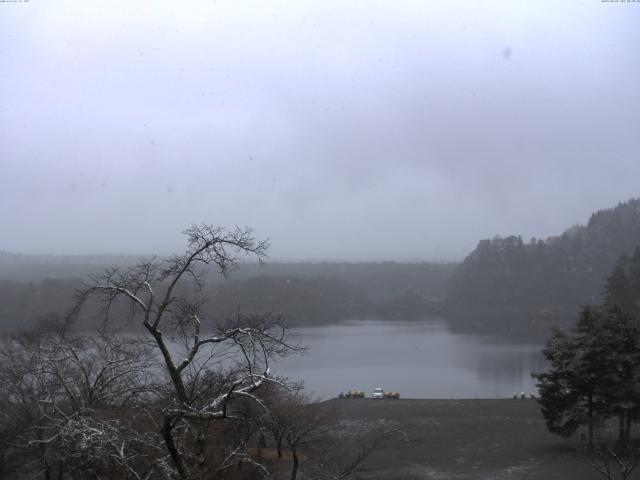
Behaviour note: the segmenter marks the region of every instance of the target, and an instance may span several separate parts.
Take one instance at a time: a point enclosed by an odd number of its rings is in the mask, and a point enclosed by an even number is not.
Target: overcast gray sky
[[[0,249],[25,253],[166,253],[183,248],[182,230],[192,222],[254,226],[258,236],[270,238],[272,259],[443,260],[463,258],[481,238],[511,234],[546,237],[587,219],[591,212],[640,194],[640,3],[613,3],[596,0],[360,2],[114,1],[109,2],[32,0],[20,3],[0,2]]]

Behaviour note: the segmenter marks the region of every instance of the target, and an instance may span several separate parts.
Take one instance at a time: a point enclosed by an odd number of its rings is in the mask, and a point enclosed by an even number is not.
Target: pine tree
[[[619,425],[619,442],[625,443],[629,442],[632,423],[640,419],[640,249],[636,249],[633,256],[624,255],[619,258],[606,284],[603,306],[588,306],[583,308],[575,326],[569,331],[554,330],[543,352],[550,365],[548,372],[533,375],[539,382],[541,408],[550,432],[570,437],[581,425],[589,428],[589,442],[593,441],[593,430],[598,423],[608,418],[617,418]]]
[[[558,329],[554,331],[543,352],[550,365],[549,371],[532,375],[539,380],[540,397],[539,401],[549,431],[566,437],[573,435],[580,426],[587,425],[589,432],[589,442],[592,443],[594,428],[603,414],[604,407],[598,384],[600,356],[602,350],[594,347],[595,331],[601,327],[603,320],[601,311],[594,307],[585,307],[581,313],[578,325],[573,331],[566,332]]]

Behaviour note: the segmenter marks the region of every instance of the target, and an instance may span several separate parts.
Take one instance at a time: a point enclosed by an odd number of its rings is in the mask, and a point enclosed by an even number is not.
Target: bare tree
[[[608,480],[627,480],[640,464],[640,450],[635,442],[625,443],[605,442],[597,442],[587,447],[580,453],[579,457],[582,461],[590,466]]]
[[[4,477],[26,478],[30,475],[53,479],[62,479],[69,475],[76,476],[87,470],[95,474],[100,471],[125,471],[123,478],[142,478],[130,461],[136,456],[135,468],[146,469],[145,463],[128,446],[142,442],[148,444],[152,443],[148,433],[137,431],[131,418],[124,419],[126,413],[135,412],[134,405],[148,398],[154,389],[150,375],[151,350],[135,338],[99,334],[95,332],[90,335],[74,331],[72,323],[55,320],[42,324],[33,330],[5,337],[0,344],[0,371],[2,414],[0,418],[4,459],[21,459],[10,467],[4,462]],[[119,447],[115,450],[103,448],[109,444]]]
[[[335,427],[337,420],[337,413],[333,404],[317,402],[308,394],[302,390],[300,384],[286,391],[277,392],[269,398],[270,409],[263,422],[265,429],[271,434],[276,446],[277,454],[279,459],[283,458],[282,452],[283,446],[287,447],[291,454],[292,468],[291,466],[290,480],[296,480],[300,465],[300,450],[324,437]]]
[[[406,441],[403,432],[395,428],[365,426],[361,431],[342,432],[338,437],[335,432],[322,442],[316,442],[309,452],[311,469],[307,472],[307,476],[318,480],[345,480],[351,478],[365,468],[367,460],[387,447],[395,440],[401,438]]]
[[[395,441],[409,441],[403,431],[388,424],[379,424],[344,422],[340,420],[340,402],[330,401],[323,402],[315,400],[304,391],[302,384],[293,384],[284,379],[280,379],[282,383],[290,385],[288,390],[266,388],[263,397],[270,410],[262,417],[261,428],[268,433],[275,447],[279,465],[290,459],[291,465],[287,476],[294,480],[301,474],[306,478],[321,480],[342,480],[354,477],[364,469],[368,460]]]
[[[177,475],[184,479],[202,478],[217,467],[207,465],[207,449],[211,448],[212,422],[220,420],[247,420],[234,412],[234,401],[248,399],[260,407],[267,408],[254,392],[267,382],[271,382],[270,362],[272,358],[299,351],[300,347],[292,343],[282,318],[269,315],[255,316],[236,315],[223,323],[205,320],[204,303],[197,293],[202,289],[209,266],[215,266],[225,277],[236,265],[241,255],[252,255],[262,262],[267,250],[267,243],[254,239],[252,229],[227,230],[206,225],[195,225],[185,231],[188,241],[185,253],[164,260],[152,259],[125,270],[112,269],[95,278],[78,293],[78,306],[91,299],[101,301],[108,318],[112,305],[119,301],[127,304],[130,319],[145,329],[161,359],[161,368],[168,378],[168,388],[159,408],[162,417],[160,431]],[[246,452],[238,445],[223,445],[229,455],[246,458]]]

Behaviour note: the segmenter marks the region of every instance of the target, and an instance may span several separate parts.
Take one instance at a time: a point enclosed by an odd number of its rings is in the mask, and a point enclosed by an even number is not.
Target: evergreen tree
[[[581,313],[578,326],[574,331],[566,332],[555,328],[543,352],[550,365],[549,371],[533,375],[539,382],[540,395],[539,402],[549,431],[566,437],[573,435],[580,426],[587,425],[589,432],[589,442],[592,443],[594,428],[601,417],[604,409],[598,383],[602,349],[595,347],[594,340],[598,337],[593,333],[599,329],[603,321],[601,312],[596,307],[585,307]]]
[[[640,247],[636,247],[633,256],[624,255],[620,256],[616,262],[612,272],[608,278],[605,290],[605,305],[610,309],[619,309],[623,312],[631,316],[636,317],[640,316]]]
[[[633,256],[624,255],[619,258],[606,284],[604,304],[600,307],[592,306],[583,307],[575,326],[569,331],[554,330],[543,352],[550,365],[548,372],[533,375],[539,382],[541,408],[550,432],[570,437],[581,425],[589,428],[589,442],[593,441],[593,430],[598,423],[608,418],[617,418],[619,423],[619,441],[626,444],[630,439],[632,423],[640,418],[640,288],[640,249],[636,249]]]
[[[607,407],[606,416],[618,417],[619,423],[619,441],[623,443],[629,442],[632,422],[640,419],[640,342],[640,326],[639,319],[616,307],[607,312],[607,319],[601,330],[597,332],[596,341],[600,349],[601,373],[599,380]]]

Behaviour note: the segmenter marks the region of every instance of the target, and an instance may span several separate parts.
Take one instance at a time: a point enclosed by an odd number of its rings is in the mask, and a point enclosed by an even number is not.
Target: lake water
[[[335,397],[340,391],[361,390],[368,394],[378,385],[388,391],[397,391],[405,398],[493,398],[510,397],[512,393],[524,391],[528,394],[535,390],[535,381],[529,376],[532,371],[541,372],[545,367],[540,345],[506,343],[492,337],[451,333],[443,322],[411,322],[357,321],[335,326],[296,329],[303,343],[309,347],[308,355],[290,357],[273,366],[275,373],[303,380],[307,390],[322,398]]]

